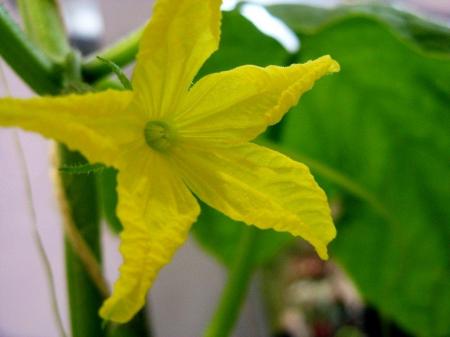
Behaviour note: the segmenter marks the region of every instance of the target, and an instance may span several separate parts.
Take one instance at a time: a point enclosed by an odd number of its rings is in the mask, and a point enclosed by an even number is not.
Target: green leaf
[[[301,15],[296,19],[295,14],[309,10],[302,6],[277,7],[276,13],[296,30],[302,42],[299,61],[304,61],[325,54],[330,54],[341,64],[342,72],[321,80],[302,100],[301,104],[290,113],[285,121],[282,138],[284,146],[291,151],[297,150],[343,173],[383,202],[394,221],[387,221],[365,202],[324,178],[320,183],[326,188],[329,195],[339,194],[343,201],[343,214],[338,224],[338,235],[332,246],[332,257],[337,259],[351,275],[365,298],[382,312],[412,333],[421,336],[450,336],[450,291],[447,283],[450,278],[450,226],[449,189],[450,173],[448,159],[450,140],[448,136],[450,96],[450,59],[447,55],[435,56],[418,51],[377,18],[355,15],[340,18],[325,25],[318,24],[316,32],[303,28]],[[429,35],[424,24],[422,36],[435,36],[432,30]],[[422,47],[427,45],[425,40],[419,39]],[[448,41],[449,35],[444,35],[441,41]],[[391,15],[395,18],[398,12],[392,11]]]
[[[284,65],[289,58],[289,55],[283,47],[274,39],[262,34],[255,26],[236,11],[230,12],[223,12],[221,25],[222,29],[219,50],[210,57],[200,71],[198,78],[210,73],[231,69],[241,65],[250,64],[262,66],[267,66],[273,64]]]
[[[279,43],[259,32],[255,26],[235,11],[223,13],[221,44],[219,50],[210,58],[202,69],[199,77],[209,73],[230,69],[243,64],[253,64],[264,66],[271,64],[285,64],[290,56]],[[194,236],[203,247],[228,267],[236,257],[236,248],[243,233],[246,225],[232,220],[202,203],[202,212],[193,229]],[[279,250],[293,239],[289,234],[276,232],[271,230],[258,230],[257,241],[252,263],[259,264],[265,263],[276,254]]]
[[[329,9],[317,7],[312,7],[304,5],[275,5],[266,7],[270,13],[280,18],[288,24],[292,29],[305,35],[313,35],[329,26],[332,26],[353,17],[365,17],[372,20],[376,20],[385,25],[398,37],[413,47],[418,48],[427,53],[434,53],[443,55],[447,55],[450,51],[450,28],[424,19],[415,15],[386,6],[374,4],[375,5],[347,5]]]

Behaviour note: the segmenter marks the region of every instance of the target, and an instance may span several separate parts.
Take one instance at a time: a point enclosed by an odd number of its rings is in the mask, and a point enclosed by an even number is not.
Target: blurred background
[[[270,130],[268,137],[282,145],[288,153],[299,151],[329,195],[339,233],[332,247],[332,262],[321,262],[305,243],[269,233],[266,239],[267,257],[255,277],[234,337],[282,336],[303,337],[354,336],[446,336],[450,314],[449,264],[448,181],[448,144],[450,93],[449,42],[450,2],[442,0],[399,0],[376,2],[392,8],[404,10],[439,25],[418,23],[394,12],[374,13],[366,8],[358,10],[378,18],[372,21],[357,17],[346,21],[347,13],[333,10],[341,4],[360,5],[366,1],[318,1],[254,1],[237,9],[235,1],[224,1],[224,9],[231,12],[224,17],[223,49],[204,68],[202,74],[246,63],[266,65],[302,61],[329,53],[341,63],[343,72],[317,85],[291,113],[281,127]],[[26,190],[12,130],[0,129],[0,337],[58,337],[49,298],[48,281],[33,236],[30,216],[26,211]],[[206,210],[190,241],[177,253],[173,262],[162,271],[150,295],[151,320],[156,337],[199,336],[213,311],[225,280],[227,261],[233,252],[234,246],[217,248],[214,238],[232,240],[235,226],[210,210]],[[61,217],[54,193],[50,162],[53,143],[35,134],[18,131],[24,149],[31,181],[38,228],[53,270],[59,307],[65,326],[69,330],[66,293]],[[74,44],[87,53],[109,44],[145,23],[151,12],[152,0],[136,0],[127,3],[107,0],[62,0],[64,19]],[[102,238],[105,274],[110,282],[116,278],[120,257],[117,250],[118,238],[105,226]],[[0,96],[30,97],[32,93],[3,62],[8,88],[0,80]],[[220,222],[230,233],[211,233],[202,223]],[[324,12],[296,5],[306,4],[327,8]],[[15,1],[0,1],[14,13]],[[288,2],[293,6],[261,6]],[[330,175],[322,164],[336,170]],[[275,38],[261,37],[260,30]],[[385,20],[385,28],[374,23]]]

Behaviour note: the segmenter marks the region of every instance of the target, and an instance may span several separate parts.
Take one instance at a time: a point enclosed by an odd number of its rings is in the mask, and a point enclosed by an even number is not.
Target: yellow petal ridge
[[[37,132],[46,137],[54,139],[65,144],[71,149],[80,151],[92,162],[102,162],[112,166],[119,151],[120,144],[125,143],[136,137],[136,131],[140,126],[141,122],[138,116],[131,113],[126,113],[133,96],[131,92],[109,90],[99,93],[90,93],[82,95],[73,95],[53,97],[39,97],[27,99],[4,98],[0,100],[0,126],[15,127],[20,127],[25,130]]]
[[[189,150],[177,152],[173,159],[179,171],[189,188],[203,201],[233,219],[239,221],[265,229],[271,228],[278,231],[288,232],[296,236],[302,237],[312,244],[322,259],[327,259],[327,244],[335,237],[336,233],[326,195],[316,182],[305,165],[294,161],[277,152],[251,143],[223,148],[218,148],[213,151]]]
[[[253,139],[261,133],[269,126],[277,123],[292,106],[296,105],[302,95],[312,87],[316,80],[329,73],[339,71],[339,64],[327,55],[302,64],[295,64],[287,67],[271,66],[263,68],[249,65],[236,68],[232,70],[213,74],[204,77],[193,86],[188,95],[181,104],[179,113],[173,118],[180,131],[180,136],[192,144],[199,144],[202,148],[207,145],[218,146],[243,143]]]
[[[218,47],[220,36],[220,28],[221,14],[220,10],[221,0],[160,0],[155,3],[152,17],[144,32],[140,43],[136,66],[133,76],[133,86],[142,103],[146,108],[149,117],[153,119],[161,119],[165,116],[176,111],[177,103],[182,96],[186,94],[196,74],[205,61]]]
[[[191,225],[195,222],[200,210],[196,201],[179,177],[174,174],[172,169],[161,155],[148,149],[144,146],[140,151],[131,151],[121,159],[120,169],[118,179],[118,193],[119,197],[118,214],[124,227],[121,237],[120,251],[123,257],[123,263],[120,269],[120,275],[114,286],[112,296],[105,301],[100,311],[100,315],[105,319],[120,323],[127,322],[143,307],[147,293],[160,269],[170,261],[177,248],[185,242]]]

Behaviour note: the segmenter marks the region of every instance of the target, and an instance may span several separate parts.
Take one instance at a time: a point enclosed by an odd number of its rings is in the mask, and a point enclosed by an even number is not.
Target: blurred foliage
[[[253,24],[243,17],[236,11],[222,13],[222,29],[219,49],[208,59],[200,71],[197,79],[207,74],[230,69],[247,64],[252,64],[260,66],[267,66],[272,64],[279,65],[285,64],[288,60],[290,56],[277,41],[261,33]]]
[[[301,38],[302,48],[294,60],[301,62],[329,53],[342,65],[342,73],[321,80],[312,91],[305,95],[300,105],[292,110],[282,125],[280,145],[287,151],[307,156],[343,174],[381,201],[388,214],[381,214],[334,182],[314,173],[332,201],[339,201],[341,216],[337,219],[338,235],[332,246],[332,257],[338,260],[351,275],[366,300],[412,333],[423,336],[444,336],[450,334],[450,323],[447,316],[450,311],[449,267],[450,263],[448,244],[450,236],[448,198],[449,165],[448,158],[449,140],[448,136],[450,96],[450,59],[448,55],[449,30],[407,14],[385,8],[359,7],[350,11],[348,7],[334,11],[295,5],[281,5],[268,8],[293,28]],[[275,41],[262,35],[247,21],[235,13],[225,13],[221,48],[206,64],[201,75],[247,63],[260,64],[285,64],[291,59]],[[198,222],[194,227],[194,234],[201,244],[227,265],[234,258],[236,244],[244,227],[205,206]],[[267,262],[290,238],[274,231],[260,231],[259,249],[255,249],[255,263]]]
[[[373,4],[374,5],[349,5],[336,7],[331,9],[301,5],[275,5],[267,7],[270,13],[280,18],[294,30],[303,34],[313,35],[328,26],[336,24],[342,20],[347,20],[352,17],[365,17],[371,20],[376,20],[384,24],[390,29],[391,33],[408,42],[412,43],[421,50],[428,53],[432,52],[447,55],[450,51],[450,28],[426,20],[415,15],[386,6]]]
[[[295,23],[295,13],[301,12],[308,17],[308,7],[275,7],[274,13],[291,24],[300,37],[302,44],[299,61],[304,61],[328,52],[341,63],[342,70],[339,75],[323,79],[286,118],[282,142],[291,150],[301,149],[303,153],[343,172],[378,197],[392,215],[384,220],[359,201],[351,197],[328,181],[323,181],[329,195],[339,195],[343,202],[343,216],[338,223],[338,237],[332,246],[332,255],[340,261],[352,276],[366,299],[411,332],[423,336],[446,336],[450,334],[450,290],[448,286],[450,258],[448,246],[450,239],[448,196],[449,169],[448,154],[450,140],[448,136],[450,97],[450,59],[448,54],[438,57],[416,52],[401,40],[377,17],[351,15],[326,25],[318,25],[314,34]],[[421,28],[423,37],[434,36],[433,25],[424,24]],[[415,26],[411,37],[423,47],[429,45],[414,34],[419,30]],[[449,34],[441,39],[443,47],[448,47]],[[401,36],[406,36],[407,31],[404,24]],[[391,18],[399,13],[392,10]],[[400,21],[411,16],[400,16]]]
[[[196,238],[203,247],[214,255],[223,263],[227,266],[231,265],[236,257],[237,253],[237,248],[239,241],[247,227],[244,223],[237,222],[230,219],[214,209],[202,203],[202,211],[196,224],[194,225],[193,232]],[[252,227],[252,230],[258,231],[254,253],[252,259],[254,265],[261,265],[273,258],[285,245],[294,239],[290,234],[276,232],[272,230],[262,230]]]

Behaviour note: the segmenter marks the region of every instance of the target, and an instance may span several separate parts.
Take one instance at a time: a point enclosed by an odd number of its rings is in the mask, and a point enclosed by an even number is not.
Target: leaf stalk
[[[240,312],[241,308],[246,296],[254,269],[253,257],[254,248],[256,244],[258,235],[258,229],[246,226],[243,231],[239,244],[238,249],[234,263],[230,266],[227,282],[222,292],[218,306],[205,332],[204,337],[228,337],[232,332]]]

